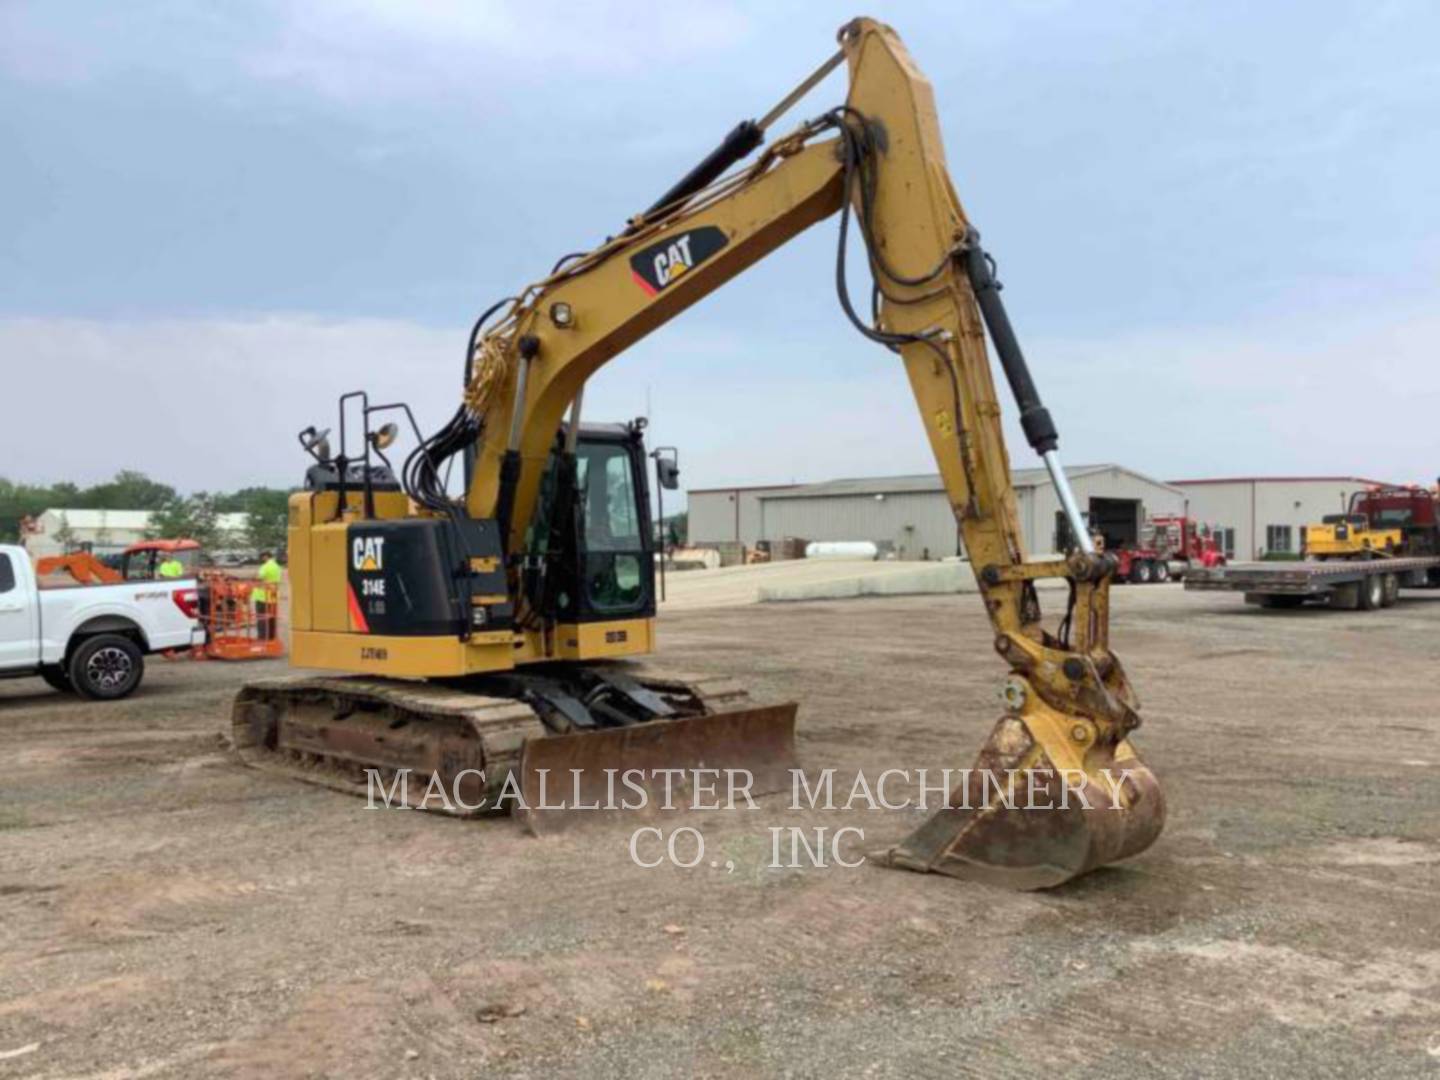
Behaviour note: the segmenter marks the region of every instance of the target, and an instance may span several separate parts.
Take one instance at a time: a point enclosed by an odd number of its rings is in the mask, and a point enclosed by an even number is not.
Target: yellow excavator
[[[541,827],[561,776],[566,808],[587,808],[622,775],[675,777],[696,769],[749,770],[754,793],[790,788],[796,705],[755,703],[733,679],[668,676],[627,660],[655,650],[654,531],[650,520],[642,423],[603,426],[581,422],[583,388],[605,363],[813,224],[839,214],[836,284],[841,311],[863,336],[892,352],[908,378],[1005,663],[1004,712],[975,763],[1029,799],[979,799],[957,789],[947,805],[885,856],[890,865],[1027,888],[1045,888],[1146,849],[1164,825],[1163,793],[1132,745],[1138,703],[1107,635],[1112,558],[1095,551],[1057,454],[1058,439],[1001,302],[994,266],[949,182],[931,88],[891,28],[861,17],[840,29],[839,51],[759,121],[746,121],[648,209],[595,249],[562,257],[548,276],[493,306],[475,324],[466,350],[462,404],[442,429],[423,437],[404,403],[372,404],[362,391],[341,396],[338,450],[325,431],[306,428],[299,441],[315,461],[289,507],[292,664],[337,673],[257,682],[242,689],[233,708],[233,742],[245,762],[361,794],[417,773],[452,794],[432,809],[478,814],[509,808]],[[1018,407],[1022,431],[1047,468],[1079,546],[1066,559],[1026,560],[985,338],[987,330]],[[773,123],[841,64],[850,76],[845,102],[765,143]],[[852,229],[865,241],[872,284],[868,318],[857,312],[847,284],[846,243]],[[1043,623],[1035,583],[1048,577],[1068,581],[1068,599],[1052,630]],[[385,455],[405,421],[419,443],[397,469]],[[451,496],[446,481],[453,461],[463,462],[464,495]]]

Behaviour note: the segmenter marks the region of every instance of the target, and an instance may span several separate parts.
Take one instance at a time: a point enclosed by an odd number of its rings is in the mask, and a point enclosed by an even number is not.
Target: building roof
[[[760,498],[800,498],[943,492],[945,487],[938,473],[868,478],[850,478],[778,488],[745,488],[737,490],[761,492]],[[1123,472],[1160,487],[1172,486],[1120,465],[1106,463],[1066,467],[1066,476],[1072,480],[1109,471]],[[1029,489],[1049,485],[1048,471],[1042,467],[1012,470],[1011,483],[1017,489]],[[738,489],[718,489],[724,491]]]
[[[773,484],[769,485],[724,485],[712,487],[687,489],[687,495],[712,494],[731,494],[739,492],[775,491],[792,489],[803,485],[789,484]]]
[[[150,512],[133,510],[112,510],[53,508],[46,510],[42,516],[64,517],[71,528],[95,529],[104,528],[141,531],[147,527],[150,517]]]
[[[1380,486],[1394,486],[1387,482],[1350,475],[1311,475],[1309,476],[1247,476],[1183,479],[1168,481],[1170,485],[1180,487],[1213,484],[1253,483],[1341,482]]]
[[[144,531],[149,525],[152,512],[140,510],[111,510],[68,508],[49,508],[40,516],[52,515],[57,518],[63,515],[71,529]],[[248,517],[246,513],[221,513],[216,518],[218,530],[238,532],[245,529]]]

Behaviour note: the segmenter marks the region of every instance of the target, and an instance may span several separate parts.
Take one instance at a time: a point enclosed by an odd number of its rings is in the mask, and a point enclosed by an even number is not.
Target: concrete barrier
[[[978,589],[969,563],[961,560],[934,562],[803,560],[672,573],[667,579],[667,599],[661,610],[730,607],[755,603],[974,592]],[[1037,583],[1040,588],[1065,588],[1064,581]]]
[[[893,572],[882,574],[859,574],[849,577],[822,581],[787,583],[761,586],[758,591],[760,602],[780,602],[888,596],[972,593],[978,592],[978,585],[970,562],[957,560],[949,560],[939,563],[904,563]],[[1035,583],[1039,589],[1066,588],[1064,580],[1049,579]]]

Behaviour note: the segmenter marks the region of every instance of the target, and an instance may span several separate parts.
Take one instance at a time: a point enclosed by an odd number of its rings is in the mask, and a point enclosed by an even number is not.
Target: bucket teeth
[[[951,789],[947,805],[881,858],[891,866],[1026,890],[1052,888],[1095,868],[1137,854],[1151,845],[1164,826],[1165,805],[1157,779],[1123,739],[1112,751],[1102,746],[1076,747],[1074,721],[1042,706],[1024,716],[1008,715],[998,722],[974,764]]]

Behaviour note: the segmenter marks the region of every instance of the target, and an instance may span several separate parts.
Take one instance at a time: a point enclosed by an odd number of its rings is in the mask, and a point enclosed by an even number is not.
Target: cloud
[[[334,427],[339,393],[366,388],[373,402],[408,400],[428,434],[458,405],[465,330],[427,327],[412,322],[278,314],[259,318],[108,320],[57,318],[0,318],[0,363],[18,376],[26,408],[13,410],[0,432],[2,472],[15,480],[94,482],[122,468],[138,468],[189,491],[298,483],[307,464],[294,439],[306,424]],[[876,368],[845,367],[814,380],[785,358],[802,354],[800,342],[750,337],[691,323],[682,336],[656,335],[607,366],[587,387],[586,418],[619,422],[652,411],[651,442],[679,445],[690,483],[774,476],[807,479],[874,468],[899,472],[924,463],[924,445],[903,378],[881,377],[891,359],[880,353]]]
[[[145,74],[177,79],[196,91],[234,93],[254,84],[279,84],[347,105],[389,100],[443,100],[484,98],[497,105],[519,87],[544,85],[556,75],[604,76],[648,69],[682,68],[699,57],[722,53],[749,34],[750,18],[730,2],[649,6],[607,1],[579,5],[511,0],[314,0],[222,7],[141,0],[121,8],[16,3],[0,5],[0,69],[27,82],[73,84]]]
[[[732,4],[638,6],[632,3],[506,3],[499,0],[443,0],[420,4],[397,0],[320,0],[283,8],[280,28],[273,39],[249,58],[249,66],[257,75],[299,83],[328,96],[349,100],[389,95],[407,96],[448,84],[453,88],[479,83],[496,90],[503,81],[524,84],[543,82],[557,69],[592,74],[624,73],[642,66],[678,66],[698,51],[724,48],[743,36],[749,22]]]
[[[1428,310],[1389,310],[1361,314],[1332,311],[1320,318],[1308,311],[1266,321],[1163,329],[1099,339],[1038,341],[1028,350],[1063,435],[1088,460],[1114,460],[1162,476],[1351,473],[1430,483],[1440,466],[1435,454],[1434,418],[1440,409],[1440,390],[1431,373],[1440,342],[1440,319]]]
[[[0,320],[0,364],[21,374],[25,407],[11,410],[0,436],[0,459],[13,479],[96,481],[124,467],[139,468],[188,490],[298,483],[306,463],[293,437],[307,423],[333,427],[338,394],[364,387],[374,400],[408,400],[427,430],[441,423],[457,405],[464,332],[399,321],[278,314],[261,318],[124,321],[25,318]],[[1032,340],[1027,347],[1034,373],[1062,431],[1062,452],[1069,463],[1116,461],[1160,477],[1265,473],[1346,473],[1423,481],[1437,473],[1433,433],[1440,392],[1430,375],[1440,338],[1440,319],[1424,311],[1376,313],[1369,318],[1186,328],[1096,339]],[[934,470],[905,379],[889,354],[845,337],[789,339],[695,319],[681,335],[657,334],[607,366],[586,389],[587,419],[614,421],[652,412],[651,442],[679,446],[687,488]],[[1034,464],[1014,425],[1008,391],[997,373],[1013,465]]]
[[[26,318],[0,320],[0,355],[7,372],[21,372],[25,408],[10,408],[0,439],[0,460],[13,479],[96,481],[122,468],[138,468],[187,490],[236,488],[248,484],[298,484],[306,463],[294,437],[306,425],[334,426],[335,400],[342,391],[367,387],[376,401],[410,397],[423,423],[437,425],[457,404],[464,342],[455,335],[410,324],[375,320],[334,321],[288,315],[251,319],[120,321]]]

